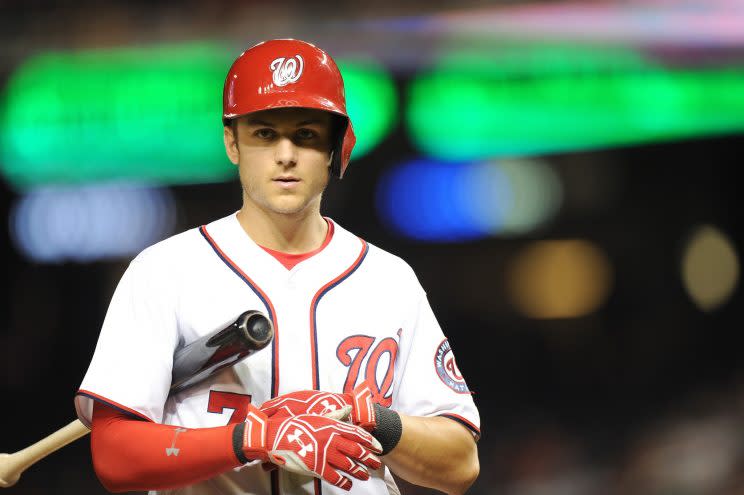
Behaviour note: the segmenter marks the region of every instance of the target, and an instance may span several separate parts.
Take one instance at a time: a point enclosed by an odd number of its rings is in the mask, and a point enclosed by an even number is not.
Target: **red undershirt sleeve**
[[[91,440],[91,450],[95,472],[105,488],[112,492],[157,490],[178,488],[206,480],[240,465],[232,446],[232,435],[235,425],[211,428],[199,428],[191,429],[142,421],[96,401],[93,409]]]

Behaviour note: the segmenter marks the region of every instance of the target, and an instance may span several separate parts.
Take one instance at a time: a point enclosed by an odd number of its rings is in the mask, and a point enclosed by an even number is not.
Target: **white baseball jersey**
[[[176,235],[144,250],[133,260],[120,281],[105,318],[95,353],[75,400],[78,418],[90,425],[93,398],[154,422],[194,428],[222,426],[243,420],[248,402],[258,406],[268,399],[293,391],[313,389],[346,393],[365,379],[373,379],[376,396],[383,404],[403,414],[422,416],[447,416],[479,433],[479,414],[454,359],[453,353],[411,268],[399,258],[369,244],[334,223],[334,235],[325,249],[288,270],[276,259],[252,241],[233,214],[204,226]],[[244,310],[262,311],[274,322],[275,338],[269,346],[203,382],[174,395],[169,395],[174,350],[233,322]],[[319,480],[280,469],[267,473],[255,462],[186,488],[161,493],[286,495],[293,494],[341,494],[346,492]],[[391,475],[384,466],[365,481],[353,479],[352,495],[398,493]]]

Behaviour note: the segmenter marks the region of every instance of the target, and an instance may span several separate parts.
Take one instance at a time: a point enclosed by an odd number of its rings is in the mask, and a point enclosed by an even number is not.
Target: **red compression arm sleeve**
[[[235,424],[222,427],[188,429],[138,420],[96,401],[94,406],[91,437],[91,449],[95,472],[105,488],[112,492],[153,490],[178,488],[211,478],[241,464],[234,453],[232,445],[232,434]]]

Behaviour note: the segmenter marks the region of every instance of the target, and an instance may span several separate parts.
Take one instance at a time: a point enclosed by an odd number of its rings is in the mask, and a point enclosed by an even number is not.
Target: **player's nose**
[[[277,141],[274,152],[275,154],[275,162],[280,165],[285,166],[291,166],[296,165],[298,156],[298,150],[296,145],[289,137],[282,137]]]

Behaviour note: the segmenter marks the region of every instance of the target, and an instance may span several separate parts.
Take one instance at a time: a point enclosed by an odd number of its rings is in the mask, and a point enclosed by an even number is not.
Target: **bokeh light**
[[[703,311],[713,311],[728,302],[738,283],[740,274],[740,263],[735,249],[729,237],[713,225],[703,225],[694,229],[686,244],[681,262],[681,274],[684,286],[689,296],[697,307]]]
[[[530,318],[543,319],[572,318],[584,316],[596,311],[608,297],[613,284],[613,269],[608,257],[600,247],[590,241],[581,239],[539,241],[528,245],[512,259],[507,271],[507,286],[510,299],[519,312]]]
[[[399,235],[417,240],[435,242],[464,242],[491,236],[506,236],[517,235],[534,230],[554,216],[560,207],[563,195],[561,182],[548,164],[535,160],[512,160],[459,163],[421,159],[405,163],[393,168],[382,177],[378,185],[376,202],[378,214],[383,223]]]
[[[418,149],[429,156],[447,160],[467,160],[506,156],[542,154],[736,132],[744,129],[744,68],[733,64],[700,68],[670,68],[642,53],[623,47],[591,47],[557,43],[545,44],[505,44],[497,49],[450,52],[442,56],[432,69],[416,76],[411,83],[405,116],[408,130]]]
[[[347,100],[347,111],[352,121],[357,138],[357,142],[352,154],[352,158],[360,158],[369,152],[382,141],[394,126],[398,113],[398,101],[395,87],[391,74],[380,64],[370,60],[346,60],[340,59],[339,65],[344,81]]]
[[[55,263],[67,261],[88,262],[98,260],[132,257],[144,248],[172,234],[176,219],[176,207],[173,197],[167,189],[124,183],[69,187],[51,186],[34,189],[20,198],[11,211],[10,225],[12,238],[18,250],[26,257],[34,262]]]
[[[9,181],[19,188],[45,184],[131,179],[169,183],[210,182],[227,180],[236,174],[224,155],[220,121],[222,84],[230,62],[228,48],[214,42],[168,46],[136,47],[78,52],[45,53],[30,58],[10,75],[5,94],[6,107],[0,126],[3,135],[2,160],[3,172]]]

